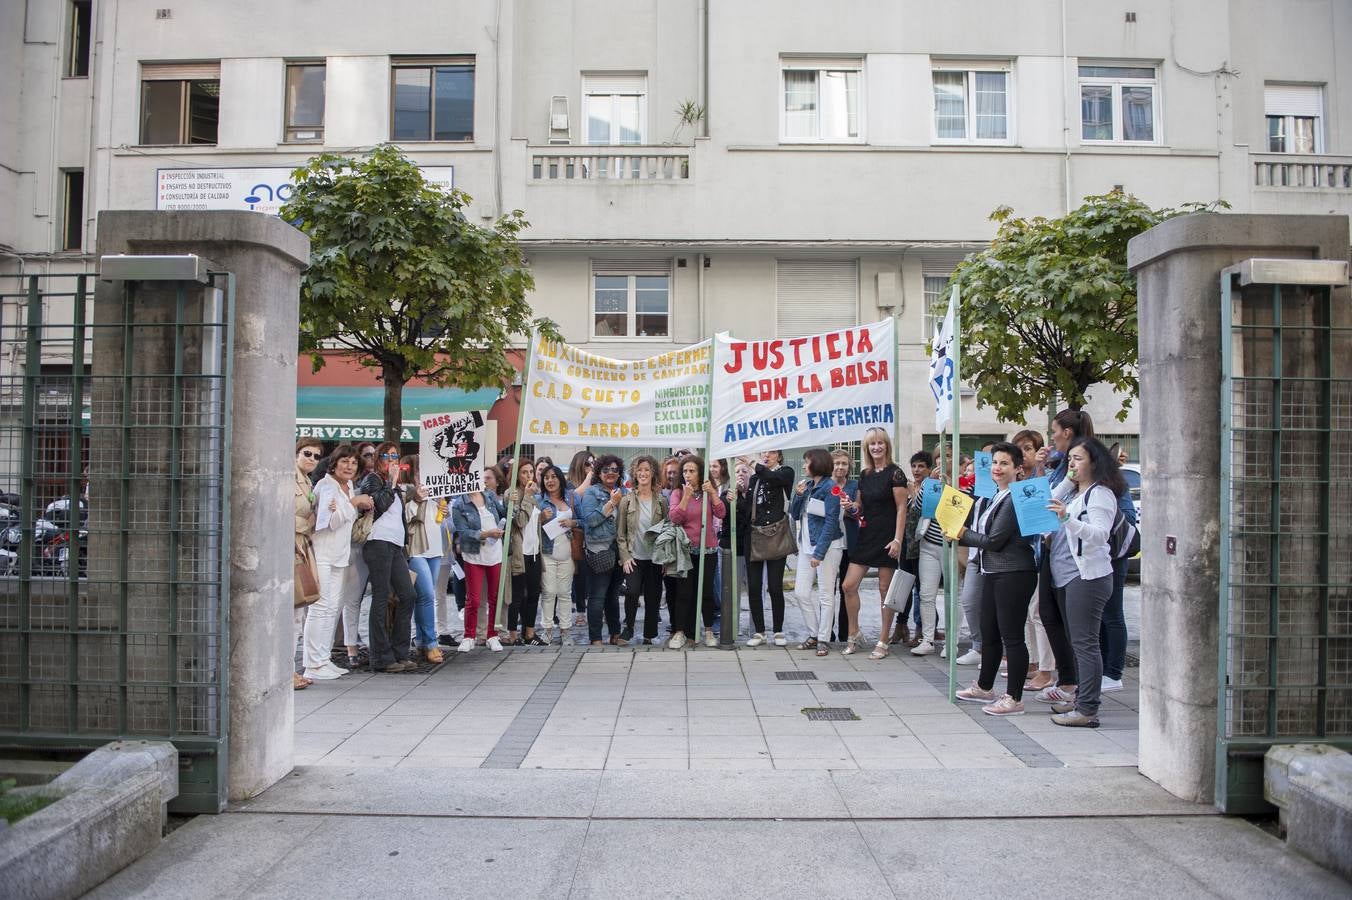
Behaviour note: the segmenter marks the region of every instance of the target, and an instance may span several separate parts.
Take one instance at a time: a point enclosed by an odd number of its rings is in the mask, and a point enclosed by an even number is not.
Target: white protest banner
[[[717,458],[791,447],[823,446],[831,443],[858,440],[866,427],[879,426],[890,432],[896,418],[893,362],[894,319],[812,336],[747,342],[720,335],[716,338],[711,453]]]
[[[709,341],[638,360],[619,360],[602,357],[573,346],[537,337],[530,370],[527,374],[524,416],[527,441],[566,445],[647,446],[688,443],[707,434],[707,402],[710,350]]]
[[[420,417],[419,453],[419,469],[422,485],[430,497],[450,497],[483,490],[482,478],[488,441],[487,413],[476,411],[465,412],[428,414]]]

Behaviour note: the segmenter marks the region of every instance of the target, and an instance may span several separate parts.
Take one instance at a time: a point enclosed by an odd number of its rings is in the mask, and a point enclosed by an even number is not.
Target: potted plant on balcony
[[[664,142],[664,146],[675,146],[680,139],[685,129],[693,126],[705,118],[706,108],[695,101],[687,99],[680,103],[676,110],[678,120],[669,139]],[[689,156],[681,160],[680,178],[689,178]]]

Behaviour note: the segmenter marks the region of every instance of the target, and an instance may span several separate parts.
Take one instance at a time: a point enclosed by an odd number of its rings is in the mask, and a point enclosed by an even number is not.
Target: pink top
[[[678,506],[675,501],[681,497],[681,493],[674,493],[670,513],[671,521],[684,529],[692,547],[699,547],[701,527],[701,497],[705,496],[702,491]],[[726,508],[721,499],[716,499],[709,505],[710,519],[705,537],[704,550],[717,548],[718,534],[713,522],[714,517],[726,517]]]

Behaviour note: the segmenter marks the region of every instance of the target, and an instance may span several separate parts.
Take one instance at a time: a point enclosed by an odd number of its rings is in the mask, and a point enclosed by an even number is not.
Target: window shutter
[[[185,81],[220,80],[220,66],[218,61],[199,63],[143,63],[141,69],[141,79],[147,81],[162,80]]]
[[[776,270],[776,335],[782,337],[795,337],[817,334],[858,324],[858,260],[778,260]]]
[[[592,259],[592,275],[655,275],[670,274],[672,269],[672,261],[669,257],[664,259]]]
[[[646,73],[619,73],[604,72],[600,73],[583,74],[583,94],[613,95],[611,94],[638,95],[646,93]]]
[[[1270,84],[1265,86],[1265,115],[1277,116],[1320,117],[1322,113],[1322,87],[1315,85],[1274,85]]]

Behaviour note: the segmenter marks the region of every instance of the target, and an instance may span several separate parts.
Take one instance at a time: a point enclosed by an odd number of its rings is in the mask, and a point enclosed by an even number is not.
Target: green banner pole
[[[700,484],[701,512],[701,526],[698,553],[696,604],[695,619],[697,632],[701,638],[703,629],[712,627],[712,622],[704,621],[702,603],[704,586],[703,577],[706,561],[704,549],[711,511],[709,503]],[[705,462],[705,480],[711,480],[711,458],[713,437],[712,428],[712,404],[714,380],[714,355],[717,338],[716,334],[710,341],[708,362],[709,374],[706,402],[706,438],[704,458]],[[686,636],[692,640],[698,640],[697,636]]]
[[[507,501],[505,533],[503,539],[503,558],[500,571],[498,595],[495,613],[495,621],[500,632],[505,628],[505,611],[509,600],[510,552],[515,506],[513,497],[516,490],[524,430],[524,423],[529,390],[529,381],[538,338],[536,330],[532,328],[526,361],[521,380],[521,390],[512,466],[508,479],[511,483],[505,486]]]
[[[956,651],[958,642],[957,601],[959,596],[957,556],[958,548],[957,543],[946,540],[948,555],[945,581],[946,587],[946,618],[945,639],[947,654],[950,701],[956,703],[957,680],[956,675]],[[953,362],[953,389],[952,410],[953,448],[950,461],[951,483],[956,490],[959,482],[960,458],[960,386],[961,332],[958,287],[953,285],[950,302],[954,310],[951,350]]]

